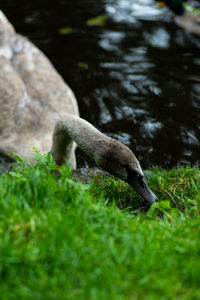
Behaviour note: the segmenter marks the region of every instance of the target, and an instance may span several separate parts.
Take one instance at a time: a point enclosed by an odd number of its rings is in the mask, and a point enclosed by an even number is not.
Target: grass
[[[37,162],[35,167],[26,165],[23,161],[19,162],[12,171],[0,177],[0,294],[2,300],[23,299],[85,299],[89,300],[164,299],[200,299],[200,219],[199,215],[200,195],[200,172],[199,168],[179,167],[169,171],[154,169],[148,179],[148,184],[161,200],[149,209],[141,209],[143,203],[133,190],[123,182],[108,178],[96,177],[91,185],[83,185],[72,180],[69,169],[62,167],[57,173],[57,168],[49,155],[41,157],[36,153]]]

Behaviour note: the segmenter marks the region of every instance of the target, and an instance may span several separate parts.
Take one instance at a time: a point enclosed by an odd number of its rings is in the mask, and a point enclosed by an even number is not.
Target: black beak
[[[154,193],[150,190],[145,181],[143,177],[135,176],[133,177],[128,179],[127,181],[135,190],[142,198],[152,204],[152,203],[157,202],[158,199],[157,198]]]

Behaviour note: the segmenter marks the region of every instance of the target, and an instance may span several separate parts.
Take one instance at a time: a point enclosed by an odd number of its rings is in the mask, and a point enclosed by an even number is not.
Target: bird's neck
[[[84,151],[87,155],[94,159],[95,159],[95,151],[98,146],[98,142],[102,140],[109,139],[109,138],[99,131],[96,128],[86,121],[82,119],[77,116],[72,115],[68,115],[66,119],[58,122],[57,123],[54,129],[52,146],[51,153],[56,163],[61,164],[65,163],[66,159],[69,159],[73,151],[75,146],[74,141],[78,146],[78,147]]]

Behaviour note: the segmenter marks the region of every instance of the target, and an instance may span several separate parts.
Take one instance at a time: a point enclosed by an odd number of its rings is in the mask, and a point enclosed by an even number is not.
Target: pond
[[[53,3],[49,1],[33,1],[21,0],[20,4],[16,1],[7,0],[0,6],[18,31],[28,37],[50,58],[56,68],[73,90],[78,100],[81,116],[90,122],[106,134],[121,141],[132,149],[140,161],[143,168],[148,168],[154,165],[170,168],[178,163],[195,165],[200,161],[200,39],[178,28],[172,21],[172,14],[166,9],[157,8],[154,1],[148,0],[58,0]],[[89,26],[87,21],[91,18],[100,15],[106,15],[104,26]],[[79,150],[78,155],[78,166],[93,166],[94,163]],[[191,1],[190,3],[199,5],[199,1]]]

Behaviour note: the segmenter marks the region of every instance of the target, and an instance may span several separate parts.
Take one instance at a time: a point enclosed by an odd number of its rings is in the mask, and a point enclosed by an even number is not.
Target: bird
[[[174,22],[180,27],[188,31],[193,34],[200,35],[200,16],[192,12],[187,12],[184,6],[184,2],[186,1],[180,0],[156,0],[158,6],[162,7],[166,5],[175,15],[174,18]]]
[[[79,110],[76,98],[71,88],[67,85],[46,56],[30,41],[25,37],[17,33],[4,14],[0,10],[0,153],[4,153],[8,158],[13,152],[30,163],[34,163],[34,157],[32,153],[32,146],[39,150],[41,154],[50,152],[57,165],[68,164],[72,169],[76,169],[76,162],[75,151],[77,146],[81,148],[86,154],[92,158],[99,167],[117,177],[125,181],[134,188],[139,195],[149,203],[153,203],[158,200],[154,193],[151,191],[145,181],[144,174],[139,162],[130,148],[118,141],[107,136],[101,132],[91,124],[80,117]]]
[[[177,25],[182,28],[193,34],[200,36],[200,16],[193,13],[185,12],[182,16],[177,15],[174,17],[174,21],[176,24]]]

